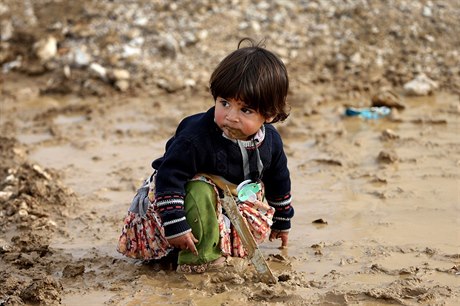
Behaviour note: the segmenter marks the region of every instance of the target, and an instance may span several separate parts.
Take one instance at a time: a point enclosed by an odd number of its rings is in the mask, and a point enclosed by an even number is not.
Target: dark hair
[[[250,107],[262,114],[266,118],[274,117],[272,122],[283,121],[289,116],[286,98],[288,92],[289,84],[287,70],[284,64],[276,55],[262,47],[260,41],[257,45],[251,38],[243,38],[238,44],[238,48],[223,59],[218,65],[212,74],[210,80],[210,90],[215,101],[219,96],[225,99],[231,98],[241,100]],[[241,44],[246,41],[250,42],[250,46],[240,48]]]

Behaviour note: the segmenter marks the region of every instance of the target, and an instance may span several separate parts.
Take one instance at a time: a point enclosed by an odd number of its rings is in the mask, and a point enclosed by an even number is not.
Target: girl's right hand
[[[168,239],[169,244],[174,247],[183,250],[190,250],[194,255],[198,256],[198,252],[196,248],[195,244],[199,242],[194,236],[192,232],[189,232],[185,234],[171,239]]]
[[[272,229],[269,237],[269,241],[273,241],[275,239],[281,239],[281,247],[279,248],[283,249],[287,247],[288,243],[288,236],[289,232],[283,232],[278,230],[274,230]]]

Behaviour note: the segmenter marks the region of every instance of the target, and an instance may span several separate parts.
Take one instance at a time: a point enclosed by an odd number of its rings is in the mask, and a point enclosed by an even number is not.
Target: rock
[[[170,34],[168,34],[163,37],[161,37],[161,41],[160,41],[158,49],[159,49],[160,53],[163,57],[176,58],[180,48],[178,43],[174,36]]]
[[[123,47],[123,51],[121,55],[124,58],[131,58],[140,56],[142,54],[142,50],[140,47],[136,47],[129,45],[124,45]]]
[[[6,240],[5,240],[1,238],[0,239],[0,254],[3,254],[11,251],[12,249],[11,243],[10,245]]]
[[[9,191],[0,191],[0,202],[5,202],[10,199],[13,194],[13,192]]]
[[[106,95],[108,89],[106,83],[101,82],[93,79],[89,79],[84,82],[82,87],[80,91],[81,93],[86,94],[102,97]]]
[[[67,65],[66,64],[63,68],[63,72],[64,76],[68,79],[70,79],[71,75],[71,70],[69,66]]]
[[[57,52],[57,42],[56,38],[52,36],[47,36],[49,37],[40,40],[35,43],[34,46],[35,53],[40,60],[44,62],[45,62],[51,59],[56,56]]]
[[[32,167],[35,172],[45,179],[49,181],[52,179],[51,175],[46,171],[39,166],[40,165],[34,164]]]
[[[113,81],[125,80],[129,80],[130,78],[130,73],[128,70],[122,69],[114,69],[108,73],[108,78]]]
[[[24,218],[28,216],[28,214],[27,210],[23,209],[21,209],[17,212],[18,214],[21,218]]]
[[[428,6],[424,6],[423,9],[422,15],[425,17],[432,17],[432,9]]]
[[[399,139],[400,137],[400,136],[396,134],[393,130],[389,129],[387,129],[383,131],[380,138],[383,140],[392,140]]]
[[[438,88],[438,84],[434,81],[429,78],[424,74],[420,74],[414,79],[403,86],[404,90],[407,95],[420,96],[428,95],[434,93],[432,92]]]
[[[169,93],[173,93],[185,88],[185,84],[183,80],[179,78],[174,79],[171,77],[167,78],[169,79],[164,78],[158,79],[156,82],[157,86],[162,89]]]
[[[129,81],[127,80],[118,80],[120,81],[116,81],[114,85],[116,89],[117,89],[122,92],[124,92],[128,90],[130,86]]]
[[[397,152],[392,151],[384,150],[380,152],[377,158],[378,161],[382,163],[386,163],[389,164],[394,163],[398,161],[398,157],[396,153]]]
[[[37,279],[30,283],[30,285],[23,290],[20,294],[21,299],[32,304],[53,305],[60,304],[61,299],[61,295],[63,290],[62,284],[58,281],[49,276],[45,276],[45,277],[41,279]]]
[[[92,73],[101,79],[105,81],[107,81],[107,69],[105,68],[101,65],[97,63],[92,63],[89,67],[90,72]]]
[[[18,58],[12,61],[6,62],[6,63],[2,65],[2,69],[3,73],[7,73],[12,70],[17,69],[22,67],[22,57],[20,56],[18,56]],[[2,54],[2,61],[4,61],[3,56]],[[9,55],[4,56],[7,58],[8,56]]]
[[[85,266],[84,265],[80,265],[70,264],[66,266],[63,271],[63,277],[70,278],[72,278],[76,276],[84,274],[85,268]]]
[[[405,108],[405,106],[401,103],[400,98],[394,91],[387,89],[381,89],[380,91],[371,98],[372,103],[372,107],[373,106],[377,107],[384,106],[391,108],[395,108],[399,110],[401,110]]]

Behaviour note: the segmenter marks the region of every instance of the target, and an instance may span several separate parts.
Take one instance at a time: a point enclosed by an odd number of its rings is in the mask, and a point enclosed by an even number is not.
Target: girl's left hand
[[[199,255],[197,250],[195,244],[199,242],[194,236],[192,232],[188,232],[188,233],[182,235],[171,239],[168,239],[169,244],[174,247],[183,250],[190,250],[193,254],[197,256]]]

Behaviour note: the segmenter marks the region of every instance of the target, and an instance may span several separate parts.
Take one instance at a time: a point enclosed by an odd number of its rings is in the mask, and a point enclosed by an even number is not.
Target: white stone
[[[52,178],[49,173],[48,173],[43,169],[39,166],[35,164],[34,164],[32,168],[39,174],[47,180],[51,180]]]
[[[5,191],[0,191],[0,201],[3,202],[4,202],[10,199],[13,194],[13,192]]]
[[[421,96],[428,95],[438,88],[438,84],[434,81],[429,78],[424,74],[420,74],[414,79],[403,86],[406,95],[410,95]]]
[[[71,76],[71,70],[69,66],[67,65],[66,64],[63,68],[63,72],[66,78],[69,79]]]
[[[196,81],[192,79],[186,79],[184,83],[185,83],[186,87],[188,87],[192,88],[196,87]]]
[[[432,17],[432,9],[430,7],[426,6],[423,7],[423,11],[422,15],[425,17]]]
[[[123,58],[136,57],[141,55],[142,53],[142,52],[141,48],[137,47],[133,47],[129,45],[124,45],[123,48],[122,56]]]
[[[24,201],[22,201],[19,206],[19,209],[22,209],[28,211],[29,208],[26,202]]]
[[[48,36],[47,38],[37,41],[34,45],[35,52],[39,59],[43,61],[47,61],[54,57],[57,53],[57,39],[52,36]]]
[[[106,68],[105,68],[101,65],[97,63],[93,63],[89,66],[89,70],[94,73],[99,77],[104,80],[108,79],[107,78],[107,72]]]
[[[27,210],[23,209],[21,209],[18,211],[18,215],[21,217],[29,216],[28,215],[28,214]]]
[[[130,79],[130,72],[128,70],[122,69],[115,69],[112,71],[113,79],[116,80],[126,80]]]
[[[116,81],[114,85],[115,85],[116,88],[122,92],[124,92],[128,90],[130,85],[129,82],[130,81],[124,80],[118,80],[120,81]]]
[[[14,184],[17,180],[14,174],[10,174],[4,179],[4,183],[9,184]]]

